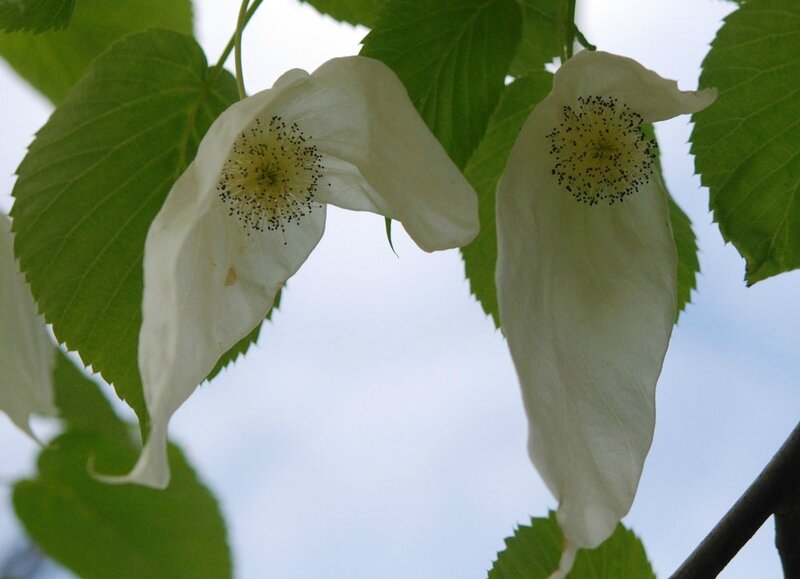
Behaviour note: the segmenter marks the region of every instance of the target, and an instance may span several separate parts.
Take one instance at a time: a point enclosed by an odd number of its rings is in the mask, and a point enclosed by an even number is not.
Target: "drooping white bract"
[[[529,451],[532,461],[559,502],[558,518],[567,542],[560,572],[565,575],[578,548],[593,548],[606,539],[630,508],[652,437],[655,418],[655,389],[676,315],[677,256],[671,229],[666,192],[654,171],[655,143],[644,137],[639,125],[701,110],[714,101],[715,91],[681,92],[674,81],[666,80],[632,60],[602,52],[580,52],[555,73],[551,93],[536,106],[518,136],[496,191],[498,250],[496,277],[501,323],[518,373],[529,424]]]
[[[29,426],[29,418],[32,413],[55,415],[57,411],[53,401],[52,373],[55,360],[55,347],[48,335],[43,318],[37,314],[37,309],[29,287],[20,271],[13,254],[13,235],[11,231],[11,220],[4,214],[0,213],[0,312],[0,393],[0,409],[6,413],[15,425],[32,437],[36,438]]]
[[[296,69],[285,73],[272,88],[233,104],[213,124],[200,144],[196,158],[174,185],[148,233],[144,257],[143,320],[139,344],[139,364],[152,430],[133,472],[117,480],[164,488],[169,480],[166,446],[167,426],[170,417],[211,371],[219,357],[263,321],[281,285],[298,270],[324,233],[326,204],[372,212],[400,221],[417,244],[426,251],[460,247],[470,242],[478,233],[477,196],[415,110],[400,79],[381,62],[363,57],[332,59],[311,74]]]

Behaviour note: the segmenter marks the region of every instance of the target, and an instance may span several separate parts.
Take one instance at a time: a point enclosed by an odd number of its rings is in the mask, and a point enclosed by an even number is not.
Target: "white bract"
[[[583,51],[565,63],[554,75],[552,91],[535,107],[518,136],[496,191],[498,254],[496,277],[501,324],[514,360],[529,421],[529,454],[559,504],[558,519],[567,540],[558,577],[566,574],[578,548],[592,548],[603,542],[630,508],[652,438],[655,420],[655,390],[676,315],[677,256],[670,224],[667,193],[654,169],[656,145],[641,132],[641,125],[704,109],[715,100],[715,91],[686,92],[632,60],[602,52]]]
[[[37,308],[29,287],[20,271],[13,254],[13,234],[11,230],[11,220],[4,214],[0,213],[0,310],[0,400],[0,409],[6,413],[15,425],[35,439],[29,424],[29,418],[32,413],[56,415],[52,382],[52,373],[55,360],[55,347],[48,335],[43,318],[37,314]]]
[[[262,322],[281,286],[304,262],[324,232],[326,204],[375,213],[398,220],[422,250],[431,251],[464,246],[478,234],[477,196],[415,110],[400,79],[384,64],[366,57],[348,57],[329,61],[311,74],[295,69],[284,74],[273,87],[234,104],[215,121],[200,144],[197,156],[173,187],[149,231],[145,245],[143,319],[139,342],[139,366],[152,428],[138,463],[129,475],[114,480],[164,488],[170,479],[166,453],[167,424],[171,416],[212,370],[219,357]]]

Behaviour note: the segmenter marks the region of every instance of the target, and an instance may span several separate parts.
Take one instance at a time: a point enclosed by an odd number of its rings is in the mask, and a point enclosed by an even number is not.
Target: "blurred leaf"
[[[138,454],[135,448],[126,441],[83,430],[76,430],[58,437],[39,455],[37,478],[18,482],[13,488],[13,502],[16,513],[30,536],[46,554],[84,578],[151,579],[225,578],[232,576],[230,552],[227,543],[225,525],[214,497],[201,483],[178,448],[170,445],[169,453],[172,475],[170,486],[164,491],[133,485],[115,486],[94,481],[87,473],[87,462],[96,458],[97,469],[102,472],[127,472]]]
[[[0,29],[9,32],[21,31],[39,33],[51,29],[58,29],[65,28],[69,23],[74,7],[74,0],[0,0]]]
[[[519,6],[512,0],[387,0],[374,28],[364,40],[363,54],[383,61],[395,71],[404,83],[411,99],[433,132],[458,166],[462,168],[485,132],[488,120],[499,99],[510,62],[519,41],[521,16]]]
[[[37,135],[18,171],[13,212],[16,237],[15,249],[38,304],[57,337],[116,388],[117,394],[131,405],[145,425],[146,415],[137,363],[138,339],[141,317],[143,248],[146,233],[171,186],[193,158],[199,141],[215,118],[238,97],[233,77],[228,73],[210,74],[203,52],[192,37],[160,29],[131,35],[117,43],[97,61]]]
[[[53,415],[57,413],[54,400],[52,377],[55,360],[55,349],[42,317],[37,314],[37,305],[14,257],[14,244],[11,219],[0,210],[0,414],[4,413],[15,425],[34,439],[37,437],[30,427],[31,414]]]
[[[800,99],[798,95],[800,75],[800,4],[795,0],[760,0],[747,2],[726,18],[704,62],[700,82],[701,87],[716,87],[719,91],[718,99],[712,106],[693,116],[695,126],[691,140],[697,171],[710,191],[710,205],[724,239],[732,243],[747,262],[746,280],[749,285],[800,266],[800,153]]]
[[[522,7],[522,31],[521,40],[511,65],[510,73],[515,76],[523,76],[543,71],[545,65],[560,55],[560,41],[557,28],[557,0],[520,0]]]
[[[495,325],[499,328],[499,317],[495,284],[495,266],[497,255],[495,218],[495,187],[505,167],[507,158],[519,132],[535,105],[549,93],[552,83],[552,74],[542,71],[527,77],[522,77],[505,87],[499,103],[489,121],[486,134],[467,163],[464,174],[478,194],[481,230],[478,236],[472,243],[461,250],[471,291],[478,300],[486,314],[493,317]]]
[[[301,2],[309,4],[322,14],[326,14],[337,20],[349,23],[355,25],[361,25],[371,28],[377,20],[378,13],[385,0],[300,0]]]
[[[520,526],[512,537],[505,539],[506,549],[498,553],[498,557],[488,575],[488,579],[546,579],[557,569],[562,549],[563,539],[555,515],[552,511],[548,518],[531,518],[531,526]],[[656,579],[641,541],[620,523],[611,537],[594,550],[579,550],[572,571],[567,575],[567,579]]]
[[[214,497],[201,483],[179,449],[171,444],[169,452],[172,475],[170,486],[163,492],[135,485],[110,485],[98,482],[89,476],[86,465],[93,463],[98,471],[105,473],[121,473],[130,470],[139,452],[128,436],[129,428],[116,415],[94,381],[85,376],[63,353],[59,352],[54,377],[56,402],[68,429],[67,433],[53,440],[41,453],[38,460],[38,477],[15,483],[13,494],[14,509],[30,536],[45,553],[81,577],[94,578],[181,578],[228,577],[232,575],[225,525]]]
[[[88,69],[90,63],[114,41],[129,33],[153,27],[161,27],[187,33],[192,33],[191,0],[81,0],[76,5],[70,26],[66,30],[46,32],[38,35],[0,34],[0,53],[17,73],[56,104],[64,100],[68,91]],[[157,60],[148,64],[153,69],[158,68]],[[57,0],[46,0],[50,5]]]

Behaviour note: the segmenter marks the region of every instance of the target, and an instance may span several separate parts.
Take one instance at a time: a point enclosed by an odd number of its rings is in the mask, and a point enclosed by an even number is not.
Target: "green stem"
[[[234,35],[235,43],[235,51],[234,55],[235,63],[235,68],[237,87],[240,99],[245,99],[247,95],[245,90],[241,56],[241,42],[243,30],[246,24],[249,0],[242,0],[237,23],[237,27]]]
[[[575,18],[576,0],[569,0],[567,28],[566,47],[567,53],[567,57],[570,58],[573,56],[573,50],[576,26],[575,23]]]
[[[225,63],[235,48],[237,34],[239,33],[240,27],[237,24],[237,31],[233,34],[218,60],[209,74],[209,81],[213,82],[221,71]],[[244,24],[241,28],[244,28],[250,20],[262,2],[264,0],[255,0],[248,10],[244,20]]]
[[[561,56],[562,64],[573,56],[573,49],[576,27],[574,22],[575,18],[575,12],[576,0],[561,0],[558,9],[558,25],[559,37],[561,40]]]

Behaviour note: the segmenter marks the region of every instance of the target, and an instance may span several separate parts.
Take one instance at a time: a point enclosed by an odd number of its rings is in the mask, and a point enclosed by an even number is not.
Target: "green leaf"
[[[553,0],[520,0],[522,7],[522,33],[520,43],[511,65],[510,73],[515,76],[523,76],[542,71],[545,65],[560,55],[560,40],[558,36],[557,17],[557,3]]]
[[[506,549],[498,554],[498,558],[489,572],[488,579],[545,579],[557,569],[561,553],[563,538],[554,513],[550,512],[549,518],[531,518],[531,526],[520,526],[512,537],[505,539]],[[572,571],[567,575],[567,579],[656,579],[641,541],[620,523],[611,537],[594,550],[579,550]]]
[[[74,0],[0,0],[0,29],[9,32],[21,31],[39,33],[47,30],[65,28],[69,23],[74,7]]]
[[[70,87],[74,85],[97,56],[107,49],[112,42],[127,34],[153,27],[161,27],[188,33],[192,33],[192,13],[190,0],[80,0],[76,6],[69,28],[61,31],[49,31],[38,35],[0,34],[0,53],[17,73],[56,104],[63,101]]]
[[[309,4],[322,14],[326,14],[337,20],[349,23],[355,25],[362,25],[371,28],[375,23],[377,19],[379,11],[385,0],[300,0],[301,2]]]
[[[741,8],[727,17],[704,61],[700,82],[701,87],[715,87],[720,91],[717,101],[706,110],[693,116],[695,126],[691,140],[697,171],[710,191],[710,205],[724,239],[734,245],[747,262],[746,280],[749,285],[800,266],[800,99],[797,94],[800,75],[800,4],[795,0],[760,0],[743,3]]]
[[[221,356],[216,365],[209,374],[206,380],[210,381],[224,368],[230,364],[235,362],[249,351],[250,347],[256,343],[259,337],[263,322],[252,331],[238,342],[227,352]],[[279,290],[275,297],[273,304],[266,316],[265,320],[271,320],[272,314],[279,308],[283,290]]]
[[[211,380],[228,365],[237,361],[239,357],[247,353],[252,345],[256,343],[258,339],[262,325],[260,323],[256,328],[238,342],[227,352],[221,356],[216,365],[208,375],[207,380]],[[277,300],[273,307],[277,308]],[[274,310],[271,308],[269,314]],[[278,298],[281,296],[279,292]]]
[[[391,250],[395,255],[399,257],[395,249],[393,244],[392,233],[392,219],[387,217],[385,220],[385,231],[388,243]]]
[[[668,189],[663,176],[663,170],[660,159],[660,149],[656,147],[656,156],[654,166],[654,177],[668,200],[670,220],[677,252],[678,263],[677,280],[677,305],[676,324],[679,318],[680,314],[691,301],[691,292],[696,289],[696,276],[700,269],[697,253],[698,247],[690,219],[675,201]],[[655,141],[656,137],[652,124],[647,124],[643,128],[646,137]]]
[[[199,141],[215,118],[238,97],[233,77],[224,71],[218,74],[209,71],[203,52],[191,37],[164,29],[127,36],[97,60],[38,134],[20,168],[14,191],[15,249],[39,306],[60,342],[79,352],[84,363],[95,368],[135,410],[145,426],[146,415],[137,363],[138,335],[141,322],[142,262],[145,236],[170,187],[194,157]]]
[[[464,174],[478,194],[481,229],[479,235],[472,243],[461,250],[465,265],[465,270],[472,292],[478,300],[486,314],[493,317],[496,327],[500,326],[495,284],[495,265],[497,256],[495,214],[495,187],[505,167],[507,158],[519,132],[535,105],[549,93],[552,83],[552,74],[542,71],[527,77],[521,77],[505,88],[499,103],[489,121],[485,136],[466,165]]]
[[[680,314],[691,301],[691,292],[696,289],[696,276],[700,269],[697,253],[697,243],[690,219],[674,200],[668,192],[669,212],[678,257],[677,290],[677,310],[676,323]]]
[[[510,62],[519,41],[521,16],[519,6],[512,0],[387,0],[373,31],[364,40],[363,55],[382,60],[396,72],[407,88],[411,99],[429,126],[457,165],[462,168],[484,134],[488,120],[498,101]]]
[[[116,415],[108,401],[103,395],[95,382],[85,376],[83,372],[76,367],[62,351],[57,350],[55,367],[53,374],[53,385],[55,397],[55,403],[59,410],[61,418],[70,430],[80,430],[97,433],[118,440],[125,440],[127,436],[127,430],[125,426]]]
[[[13,488],[13,502],[16,513],[30,536],[45,553],[84,578],[178,578],[232,577],[231,562],[224,522],[214,498],[202,484],[178,448],[170,445],[169,452],[172,474],[170,485],[164,492],[135,485],[110,485],[96,481],[87,474],[87,463],[94,462],[99,472],[127,472],[138,453],[127,441],[77,429],[59,437],[41,452],[38,462],[38,477],[19,482]]]

